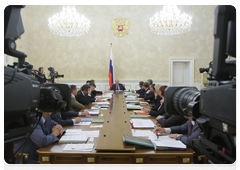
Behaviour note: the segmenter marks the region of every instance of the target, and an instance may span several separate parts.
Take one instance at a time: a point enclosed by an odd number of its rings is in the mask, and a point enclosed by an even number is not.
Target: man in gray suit
[[[56,136],[62,135],[63,131],[63,130],[62,126],[55,122],[56,121],[51,120],[50,115],[53,113],[51,112],[43,112],[41,119],[39,123],[33,132],[30,137],[26,142],[25,147],[24,146],[17,152],[20,153],[27,153],[29,154],[29,158],[27,159],[24,158],[24,162],[27,164],[34,164],[38,163],[38,156],[37,151],[39,148],[47,146],[58,141],[60,139]],[[23,142],[20,142],[15,144],[14,149],[17,150],[20,148]],[[20,163],[20,157],[17,157],[15,161],[15,163]],[[24,151],[23,149],[24,147]]]
[[[184,124],[179,126],[174,126],[169,128],[165,128],[157,127],[154,131],[155,134],[159,133],[172,134],[168,137],[174,138],[174,139],[182,141],[182,143],[191,147],[192,146],[191,143],[192,139],[198,138],[200,134],[200,128],[196,122],[192,120],[192,117],[188,117],[184,116],[186,119],[190,119]],[[187,135],[189,136],[182,135],[185,133],[189,134]]]

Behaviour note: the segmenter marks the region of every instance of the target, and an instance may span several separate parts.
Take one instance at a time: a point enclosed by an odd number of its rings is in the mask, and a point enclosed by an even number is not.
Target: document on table
[[[76,123],[73,125],[91,125],[91,122],[81,122],[80,123]]]
[[[169,135],[165,136],[167,135],[163,136],[159,136],[158,140],[157,137],[155,134],[153,134],[149,136],[149,138],[152,142],[153,143],[157,146],[162,147],[180,148],[181,148],[185,149],[186,147],[187,146],[180,141],[169,137]]]
[[[63,135],[59,141],[59,143],[82,143],[87,141],[88,137],[85,135],[80,135],[66,136],[64,134],[64,137]]]
[[[102,128],[104,126],[102,125],[91,125],[90,128]]]
[[[147,119],[131,119],[131,121],[134,129],[135,128],[154,128],[155,126],[155,125],[151,120]]]
[[[95,130],[93,131],[81,131],[81,135],[85,135],[89,137],[99,137],[99,130]]]
[[[92,102],[92,104],[103,105],[109,105],[111,103],[107,102]]]
[[[148,130],[136,130],[132,129],[132,136],[137,137],[147,136],[148,137],[152,135],[154,133],[152,131]]]
[[[64,133],[64,137],[66,134],[67,136],[72,135],[76,135],[81,134],[82,129],[81,131],[81,129],[67,129],[65,135]]]
[[[91,152],[93,150],[94,144],[67,144],[63,149],[63,151],[82,151]]]

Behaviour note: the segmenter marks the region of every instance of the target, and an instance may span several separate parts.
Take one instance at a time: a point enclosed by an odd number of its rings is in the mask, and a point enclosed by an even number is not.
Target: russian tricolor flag
[[[112,47],[111,48],[111,55],[109,69],[109,85],[111,88],[114,83],[114,75],[113,60]]]

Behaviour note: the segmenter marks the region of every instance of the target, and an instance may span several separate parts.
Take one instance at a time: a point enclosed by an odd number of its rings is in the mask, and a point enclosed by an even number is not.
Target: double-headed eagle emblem
[[[130,26],[130,24],[129,20],[119,17],[121,18],[114,18],[116,19],[112,20],[111,25],[111,27],[114,31],[114,35],[117,35],[118,37],[122,37],[127,34],[128,34],[128,30]]]

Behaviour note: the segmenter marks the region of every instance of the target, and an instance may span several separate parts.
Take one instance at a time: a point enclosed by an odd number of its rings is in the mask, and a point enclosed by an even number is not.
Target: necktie
[[[119,85],[117,85],[117,90],[121,90],[119,88]]]
[[[193,126],[192,122],[191,125],[190,136],[192,134]]]

